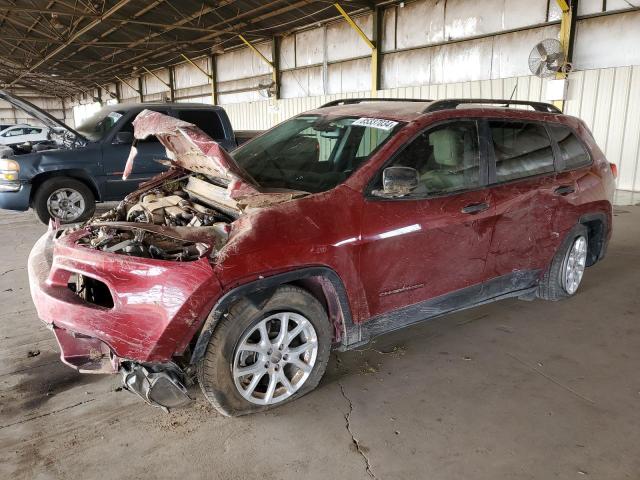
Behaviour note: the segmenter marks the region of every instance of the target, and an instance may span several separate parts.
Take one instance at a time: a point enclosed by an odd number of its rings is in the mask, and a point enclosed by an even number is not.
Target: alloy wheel
[[[573,244],[566,257],[562,279],[563,281],[563,287],[566,292],[571,295],[577,291],[583,276],[586,264],[587,254],[587,239],[583,236],[579,236],[574,240]]]
[[[318,341],[315,329],[308,319],[296,312],[280,312],[266,317],[250,327],[245,331],[236,347],[233,358],[232,373],[235,385],[241,396],[251,403],[262,405],[271,405],[279,403],[290,397],[304,385],[313,369],[318,353]]]
[[[72,222],[78,219],[83,213],[86,207],[84,197],[76,190],[69,188],[61,188],[51,193],[47,200],[47,208],[51,216],[65,222]]]

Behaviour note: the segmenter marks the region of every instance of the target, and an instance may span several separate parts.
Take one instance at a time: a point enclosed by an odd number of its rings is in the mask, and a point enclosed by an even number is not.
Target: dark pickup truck
[[[137,142],[133,170],[125,181],[122,177],[133,140],[133,119],[144,109],[160,112],[196,125],[227,150],[234,149],[239,144],[224,108],[210,105],[183,103],[120,104],[105,106],[74,130],[34,105],[7,92],[0,91],[0,98],[38,119],[52,131],[52,142],[56,147],[35,145],[30,153],[15,156],[8,149],[0,150],[0,208],[23,211],[32,206],[41,221],[48,223],[49,219],[56,218],[62,223],[80,222],[92,217],[96,202],[119,200],[136,189],[139,184],[166,170],[166,162],[161,162],[166,156],[165,148],[153,137]],[[252,135],[256,132],[238,132],[239,140]]]

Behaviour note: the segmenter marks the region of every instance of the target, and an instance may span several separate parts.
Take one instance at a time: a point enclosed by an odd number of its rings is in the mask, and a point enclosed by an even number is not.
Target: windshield
[[[109,110],[100,110],[84,121],[76,130],[83,136],[92,141],[100,141],[111,129],[119,119],[123,116],[124,112],[113,111]]]
[[[402,127],[402,123],[388,120],[354,117],[330,117],[319,115],[302,115],[286,121],[263,135],[243,145],[231,153],[234,160],[256,180],[260,186],[267,188],[284,188],[316,193],[331,189],[343,182]]]

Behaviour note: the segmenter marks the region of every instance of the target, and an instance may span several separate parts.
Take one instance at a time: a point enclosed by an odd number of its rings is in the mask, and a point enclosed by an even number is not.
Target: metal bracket
[[[142,95],[142,94],[141,90],[140,90],[118,76],[116,74],[115,77],[116,78],[122,83],[123,83],[140,95]]]
[[[277,98],[278,86],[278,75],[277,68],[275,64],[275,57],[273,62],[267,58],[249,41],[241,34],[238,34],[238,38],[244,43],[267,64],[271,67],[272,82],[276,92],[276,96]],[[271,40],[275,43],[276,39]]]
[[[334,3],[334,6],[351,27],[363,40],[371,50],[371,90],[373,98],[377,96],[379,71],[378,65],[379,57],[378,49],[375,41],[370,40],[367,36],[346,11],[342,7],[339,3]],[[375,10],[374,12],[374,24],[375,22]]]
[[[217,104],[217,97],[216,90],[215,79],[213,75],[204,70],[189,58],[185,55],[181,53],[180,55],[190,64],[206,76],[210,80],[211,86],[211,96],[212,104]],[[212,61],[212,67],[214,65]]]

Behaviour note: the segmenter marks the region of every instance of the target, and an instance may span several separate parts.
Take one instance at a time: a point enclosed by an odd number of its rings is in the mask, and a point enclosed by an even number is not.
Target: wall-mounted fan
[[[542,78],[555,76],[556,72],[567,71],[570,67],[566,62],[561,42],[555,39],[545,39],[536,45],[532,50],[529,56],[529,67],[532,74]]]

